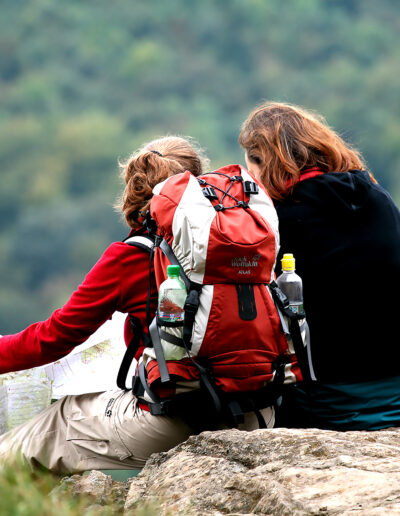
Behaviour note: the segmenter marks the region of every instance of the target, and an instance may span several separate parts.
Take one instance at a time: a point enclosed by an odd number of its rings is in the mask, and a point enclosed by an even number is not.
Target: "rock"
[[[194,436],[168,452],[152,455],[140,475],[124,483],[112,481],[111,477],[95,470],[88,475],[77,475],[64,479],[58,489],[71,495],[84,495],[89,498],[92,508],[106,506],[120,514],[125,503],[125,514],[135,514],[137,510],[144,514],[167,515],[182,513],[186,515],[276,515],[285,516],[320,515],[363,516],[400,515],[400,428],[369,432],[335,432],[312,429],[279,429],[259,430],[247,433],[234,430],[207,432]]]
[[[129,486],[129,484],[121,482],[113,482],[112,477],[99,471],[94,470],[86,475],[75,475],[63,478],[60,484],[56,489],[52,491],[53,496],[61,493],[65,493],[73,497],[82,495],[89,499],[93,505],[91,507],[108,505],[112,505],[115,509],[123,507]]]
[[[168,452],[152,455],[140,475],[133,479],[125,504],[125,510],[131,510],[147,500],[158,500],[161,505],[161,514],[183,512],[188,515],[251,514],[288,516],[317,515],[379,516],[383,514],[400,515],[400,429],[391,429],[374,432],[336,432],[313,429],[269,429],[250,432],[231,430],[204,433],[195,436]]]

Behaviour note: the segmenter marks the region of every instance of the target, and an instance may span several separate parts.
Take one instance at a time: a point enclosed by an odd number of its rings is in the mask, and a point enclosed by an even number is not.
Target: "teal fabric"
[[[287,425],[283,422],[282,426],[304,427],[314,427],[335,430],[375,430],[395,426],[400,426],[400,376],[360,383],[337,383],[333,384],[317,383],[311,390],[307,391],[300,385],[294,387],[288,395],[291,399],[288,403],[284,403],[282,409],[287,412],[292,411],[291,420],[293,424]]]
[[[121,482],[129,480],[129,479],[137,476],[141,471],[141,469],[120,469],[118,470],[99,470],[103,473],[107,475],[111,476],[114,481],[119,481]],[[90,474],[90,470],[85,472],[84,471],[83,475],[86,476]]]
[[[101,470],[104,474],[109,475],[111,476],[114,481],[126,481],[131,478],[135,477],[140,473],[141,469],[133,469],[131,470]]]

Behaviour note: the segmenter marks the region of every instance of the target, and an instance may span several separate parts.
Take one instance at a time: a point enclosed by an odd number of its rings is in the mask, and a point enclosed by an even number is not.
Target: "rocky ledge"
[[[230,430],[203,433],[193,437],[168,452],[153,455],[139,475],[131,480],[120,492],[124,496],[125,512],[131,514],[146,501],[150,503],[155,500],[159,508],[156,514],[215,515],[225,514],[240,515],[341,515],[362,516],[400,515],[400,428],[370,432],[336,432],[313,429],[274,429],[245,432]],[[101,473],[93,471],[93,476],[97,478]]]

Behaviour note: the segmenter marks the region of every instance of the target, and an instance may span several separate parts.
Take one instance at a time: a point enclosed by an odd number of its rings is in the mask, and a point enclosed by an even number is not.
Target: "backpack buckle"
[[[217,212],[222,211],[226,208],[221,204],[218,204],[214,206],[214,208]]]
[[[157,226],[156,222],[152,217],[150,211],[151,210],[147,210],[145,216],[145,220],[143,224],[146,228],[148,232],[149,236],[153,236],[156,234]]]
[[[259,187],[254,181],[246,180],[248,181],[244,181],[243,186],[244,193],[249,195],[254,194],[258,194],[259,192]]]
[[[218,197],[213,187],[212,186],[208,186],[204,188],[203,191],[204,196],[210,200],[218,200]]]
[[[148,404],[150,413],[153,415],[157,416],[162,415],[168,415],[169,413],[169,399],[165,399],[155,403],[150,403]]]
[[[184,306],[185,316],[187,312],[190,316],[196,314],[197,311],[199,306],[199,292],[196,290],[191,290],[188,295],[185,302]]]
[[[277,284],[274,281],[269,284],[272,293],[278,304],[281,308],[285,310],[289,307],[289,300],[285,294],[279,288]]]

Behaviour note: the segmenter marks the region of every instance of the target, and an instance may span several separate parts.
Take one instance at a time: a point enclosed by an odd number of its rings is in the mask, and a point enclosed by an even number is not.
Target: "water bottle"
[[[292,312],[301,316],[299,320],[299,327],[302,339],[305,346],[307,355],[306,359],[310,378],[313,381],[317,381],[313,367],[310,343],[310,333],[307,322],[305,318],[305,313],[303,305],[303,287],[301,277],[295,273],[295,259],[293,255],[294,254],[286,253],[281,261],[282,265],[282,274],[277,278],[276,282],[281,291],[285,294],[289,301],[289,308]],[[291,342],[289,348],[294,353],[294,349],[291,346]]]
[[[295,272],[295,259],[293,254],[288,253],[283,255],[283,259],[281,260],[282,266],[282,274],[278,277],[276,281],[281,291],[285,294],[289,301],[289,307],[292,312],[301,315],[305,314],[303,304],[303,290],[302,279]]]
[[[180,265],[169,265],[167,268],[167,274],[168,278],[159,286],[158,307],[158,318],[161,323],[179,323],[184,321],[184,306],[187,295],[187,291],[184,283],[180,278]]]

